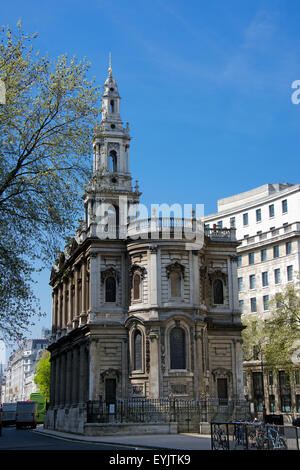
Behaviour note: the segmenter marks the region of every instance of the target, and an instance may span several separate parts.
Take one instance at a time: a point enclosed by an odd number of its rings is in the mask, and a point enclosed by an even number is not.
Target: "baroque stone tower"
[[[52,270],[50,283],[53,289],[53,318],[51,352],[51,400],[46,420],[46,427],[84,432],[84,411],[87,400],[101,400],[109,404],[119,399],[134,398],[152,399],[173,397],[186,400],[213,397],[226,400],[243,396],[241,345],[241,325],[236,280],[237,266],[235,229],[217,228],[205,230],[196,218],[153,217],[142,219],[138,218],[139,191],[137,185],[133,189],[129,163],[130,136],[128,123],[124,128],[120,113],[120,94],[110,66],[108,77],[104,85],[102,120],[93,137],[93,177],[84,194],[85,221],[75,234],[72,244],[67,246]]]

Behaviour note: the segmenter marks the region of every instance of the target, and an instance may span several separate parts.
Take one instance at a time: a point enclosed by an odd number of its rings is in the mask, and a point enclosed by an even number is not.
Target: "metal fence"
[[[208,422],[217,417],[224,420],[233,419],[244,418],[249,415],[249,404],[244,401],[221,401],[217,399],[209,399],[197,401],[193,400],[165,399],[129,399],[125,400],[118,400],[114,403],[107,403],[100,400],[96,401],[89,401],[87,404],[87,423],[106,423],[110,422],[119,423],[167,423],[176,422],[178,426],[178,432],[199,432],[199,426],[201,422]]]
[[[300,435],[297,427],[291,426],[284,426],[254,422],[231,422],[223,423],[211,422],[211,449],[214,450],[299,450],[299,441]]]

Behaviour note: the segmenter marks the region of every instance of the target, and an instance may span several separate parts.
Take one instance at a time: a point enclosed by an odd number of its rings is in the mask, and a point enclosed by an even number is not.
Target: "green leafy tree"
[[[32,320],[33,315],[40,313],[38,302],[32,291],[33,274],[36,268],[52,261],[63,239],[74,231],[79,212],[84,183],[91,177],[91,136],[95,128],[100,110],[98,106],[100,92],[93,79],[89,79],[89,62],[64,55],[53,60],[34,51],[36,36],[25,33],[19,21],[15,33],[10,27],[2,28],[0,35],[0,80],[4,81],[6,90],[5,104],[0,104],[0,338],[9,341],[20,339]]]
[[[266,323],[268,335],[268,342],[266,350],[266,360],[271,367],[275,368],[279,366],[285,369],[289,369],[295,366],[293,359],[296,351],[300,349],[300,293],[297,284],[289,283],[282,291],[276,294],[270,303],[271,316]]]
[[[40,360],[37,365],[36,369],[36,373],[34,379],[34,381],[38,387],[41,394],[49,403],[50,399],[50,370],[51,366],[50,359],[50,354],[48,351],[44,351]]]
[[[242,332],[243,346],[243,361],[264,361],[265,357],[266,349],[268,341],[268,333],[265,322],[259,315],[252,315],[246,316],[242,316],[242,323],[245,328]]]

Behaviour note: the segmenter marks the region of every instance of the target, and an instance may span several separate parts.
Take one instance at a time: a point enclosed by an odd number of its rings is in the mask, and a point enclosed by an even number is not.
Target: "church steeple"
[[[102,117],[99,129],[99,135],[95,135],[93,140],[94,156],[94,175],[101,175],[102,183],[115,189],[132,190],[131,183],[131,178],[129,166],[129,152],[130,142],[129,127],[128,122],[124,128],[120,113],[120,102],[121,98],[118,91],[118,85],[112,74],[111,61],[110,57],[109,68],[109,74],[104,84],[104,91],[102,97]]]
[[[94,155],[93,174],[93,180],[90,188],[86,193],[85,203],[87,208],[87,213],[91,212],[90,207],[93,207],[93,212],[99,209],[99,205],[109,204],[115,208],[119,214],[118,209],[120,197],[126,197],[128,208],[132,205],[137,206],[140,194],[137,184],[133,190],[132,183],[132,179],[129,166],[129,151],[131,138],[129,132],[129,124],[123,125],[120,113],[120,97],[117,83],[112,74],[111,56],[109,62],[108,76],[104,84],[104,89],[102,97],[102,116],[100,125],[95,131],[93,138],[93,151]],[[86,216],[88,226],[91,218]]]
[[[122,122],[120,114],[120,100],[121,98],[118,91],[118,87],[117,83],[112,74],[111,61],[111,57],[110,55],[109,64],[109,74],[104,84],[104,91],[102,99],[102,125],[105,130],[120,128],[120,125],[122,125]]]

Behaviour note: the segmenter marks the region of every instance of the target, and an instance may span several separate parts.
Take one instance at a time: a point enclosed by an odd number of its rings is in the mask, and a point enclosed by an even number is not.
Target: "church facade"
[[[104,86],[102,120],[93,137],[93,177],[86,190],[84,197],[85,220],[77,231],[71,244],[67,246],[53,267],[50,281],[53,291],[52,341],[49,347],[51,354],[51,384],[50,403],[45,422],[46,427],[81,431],[85,405],[90,400],[101,400],[109,404],[119,399],[136,398],[174,398],[190,400],[212,397],[226,400],[243,398],[241,325],[237,289],[237,265],[235,229],[205,228],[192,212],[189,218],[159,217],[153,212],[150,218],[139,217],[140,192],[137,184],[133,188],[129,162],[130,135],[128,123],[124,128],[120,113],[120,96],[111,68]]]

